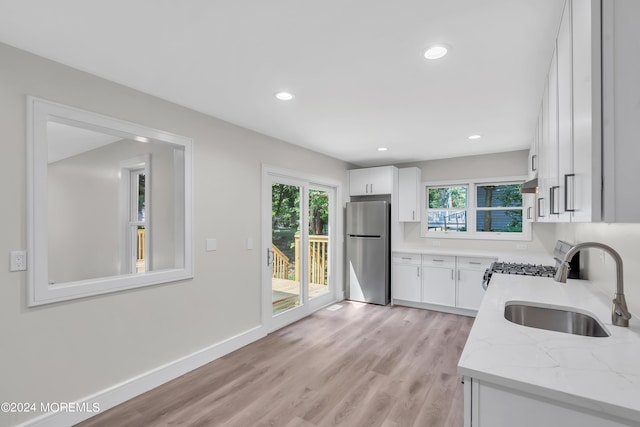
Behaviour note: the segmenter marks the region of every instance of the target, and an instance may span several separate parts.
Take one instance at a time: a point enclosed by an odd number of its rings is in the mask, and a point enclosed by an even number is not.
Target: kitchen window
[[[463,181],[429,182],[423,184],[423,205],[425,209],[422,218],[422,237],[433,238],[453,238],[503,240],[531,240],[530,224],[523,220],[523,198],[519,188],[525,177],[509,177],[508,178],[472,179]]]
[[[427,230],[450,232],[459,232],[463,233],[467,231],[467,200],[468,186],[435,186],[433,187],[427,187]]]

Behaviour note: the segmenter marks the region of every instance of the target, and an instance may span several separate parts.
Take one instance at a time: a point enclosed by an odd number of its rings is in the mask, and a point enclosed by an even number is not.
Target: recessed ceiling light
[[[473,134],[467,137],[469,138],[467,139],[472,140],[477,140],[483,137],[481,136],[483,135],[477,134]]]
[[[436,44],[438,45],[433,45],[431,46],[425,51],[424,56],[427,59],[438,59],[443,57],[448,53],[449,49],[449,47],[445,45],[441,44]]]
[[[294,96],[292,93],[282,91],[284,92],[278,92],[274,95],[278,100],[287,101],[291,100],[295,97]]]
[[[385,147],[379,147],[377,150],[377,151],[382,152],[389,150]]]

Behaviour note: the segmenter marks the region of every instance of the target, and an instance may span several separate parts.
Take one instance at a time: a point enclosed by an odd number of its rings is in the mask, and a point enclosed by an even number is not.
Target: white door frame
[[[341,182],[327,178],[315,176],[301,172],[262,164],[262,195],[261,210],[262,232],[261,276],[262,324],[269,333],[298,320],[325,306],[333,303],[344,298],[342,265],[343,253],[343,235],[342,219],[343,205],[341,189]],[[302,187],[303,191],[302,204],[302,210],[300,215],[301,227],[301,241],[307,241],[308,230],[308,189],[321,189],[329,192],[329,292],[325,295],[317,297],[309,301],[307,286],[302,286],[301,306],[272,316],[272,296],[271,267],[267,265],[272,241],[271,192],[272,183],[274,179],[283,183]],[[302,262],[300,273],[301,282],[306,283],[307,273],[307,250],[306,245],[302,245],[300,258]]]

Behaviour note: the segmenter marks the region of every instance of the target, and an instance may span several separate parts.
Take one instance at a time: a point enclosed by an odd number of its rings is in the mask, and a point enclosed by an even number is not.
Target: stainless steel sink
[[[607,337],[611,334],[593,317],[587,314],[572,311],[562,308],[550,308],[538,306],[520,302],[506,303],[505,308],[504,317],[511,322],[521,325],[535,328],[586,336],[593,337]]]

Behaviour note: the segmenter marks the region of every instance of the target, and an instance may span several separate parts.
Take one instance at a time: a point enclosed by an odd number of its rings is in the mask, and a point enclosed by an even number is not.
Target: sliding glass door
[[[336,299],[332,270],[335,240],[332,236],[334,217],[336,192],[334,187],[317,184],[303,177],[292,176],[274,172],[264,171],[263,176],[263,236],[265,256],[263,279],[263,320],[271,331],[309,314],[316,309],[331,302]]]

